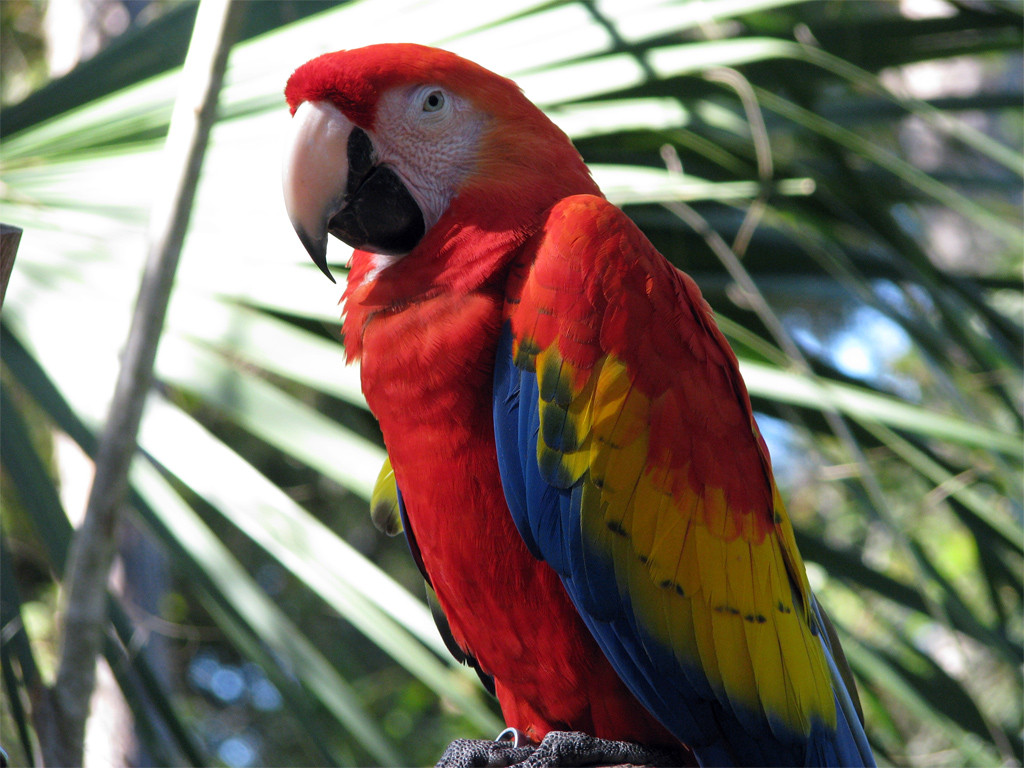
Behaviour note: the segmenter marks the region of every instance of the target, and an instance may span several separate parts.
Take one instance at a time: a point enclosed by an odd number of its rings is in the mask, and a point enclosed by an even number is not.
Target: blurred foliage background
[[[422,584],[401,540],[383,538],[370,526],[366,500],[383,456],[379,435],[339,346],[338,288],[311,266],[284,215],[277,177],[288,119],[281,92],[290,71],[321,52],[389,40],[439,44],[512,78],[572,136],[610,198],[622,205],[669,258],[696,278],[738,353],[816,591],[837,622],[865,704],[869,736],[881,763],[900,765],[1020,765],[1022,758],[1022,262],[1022,5],[1000,1],[543,0],[362,0],[335,2],[249,2],[240,41],[233,50],[157,364],[158,386],[148,401],[110,596],[111,623],[86,760],[93,764],[354,765],[431,763],[451,738],[496,734],[498,710],[470,673],[449,659],[422,603]],[[32,764],[39,751],[28,712],[54,672],[55,616],[68,544],[83,508],[96,436],[110,397],[146,247],[146,222],[195,5],[141,0],[7,0],[1,3],[0,220],[25,229],[0,324],[2,459],[2,741],[14,764]],[[50,24],[77,8],[85,21],[73,35]],[[346,249],[334,242],[330,256],[337,275]]]

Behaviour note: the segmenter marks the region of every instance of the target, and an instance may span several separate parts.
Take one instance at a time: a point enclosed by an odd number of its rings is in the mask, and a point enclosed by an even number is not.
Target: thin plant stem
[[[59,661],[51,715],[56,726],[42,748],[46,765],[83,765],[85,726],[95,682],[97,655],[101,652],[107,632],[107,582],[115,551],[115,535],[146,397],[153,383],[153,366],[201,168],[228,57],[243,6],[228,0],[201,0],[165,147],[168,175],[166,190],[151,212],[149,251],[111,407],[98,448],[95,474],[83,522],[72,543],[66,574]]]

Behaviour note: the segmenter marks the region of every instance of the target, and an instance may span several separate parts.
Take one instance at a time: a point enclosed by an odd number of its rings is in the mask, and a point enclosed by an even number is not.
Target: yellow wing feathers
[[[580,482],[580,523],[585,540],[612,563],[618,587],[648,635],[674,653],[681,664],[701,668],[715,696],[742,721],[751,717],[807,734],[814,718],[834,728],[836,715],[828,668],[808,611],[810,591],[786,512],[772,483],[773,509],[763,511],[771,525],[757,525],[752,511],[733,509],[723,488],[699,482],[684,454],[685,436],[653,460],[649,426],[654,410],[651,398],[637,387],[625,362],[606,354],[586,376],[560,357],[556,345],[536,351],[535,362],[541,396],[538,460],[543,472],[552,473],[564,489]],[[772,482],[763,476],[748,479],[753,483]]]
[[[664,660],[673,656],[697,696],[713,697],[756,732],[767,727],[809,736],[814,721],[833,728],[837,721],[834,694],[807,579],[734,356],[693,281],[666,262],[623,214],[597,197],[568,198],[555,208],[531,261],[516,264],[505,301],[516,367],[536,374],[538,420],[537,459],[543,481],[569,492],[583,544],[573,582],[593,616],[611,617],[618,606],[627,606],[636,629],[619,647]],[[611,608],[601,603],[603,593],[618,588]],[[635,657],[634,663],[649,673],[650,664]]]
[[[403,526],[400,509],[398,491],[393,469],[390,462],[390,458],[386,457],[374,486],[371,496],[371,518],[376,528],[389,536],[395,536],[403,531]]]

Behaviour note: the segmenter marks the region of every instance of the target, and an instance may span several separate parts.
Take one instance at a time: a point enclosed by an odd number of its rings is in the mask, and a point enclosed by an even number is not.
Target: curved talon
[[[498,734],[494,741],[498,742],[509,741],[514,749],[526,745],[526,736],[520,731],[513,727],[508,727]]]

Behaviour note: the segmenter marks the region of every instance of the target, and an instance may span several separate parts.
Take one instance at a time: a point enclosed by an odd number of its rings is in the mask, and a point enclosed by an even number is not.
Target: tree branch
[[[154,362],[184,237],[187,229],[200,170],[231,45],[238,28],[242,5],[228,0],[201,0],[164,151],[167,168],[166,196],[157,199],[150,217],[149,252],[113,398],[97,452],[96,471],[83,523],[73,539],[66,573],[60,661],[51,703],[56,726],[42,746],[46,765],[82,765],[85,725],[95,681],[96,658],[101,649],[107,625],[107,583],[115,549],[114,538],[146,396],[152,385]]]

